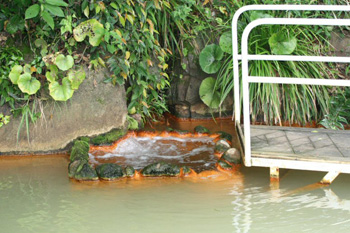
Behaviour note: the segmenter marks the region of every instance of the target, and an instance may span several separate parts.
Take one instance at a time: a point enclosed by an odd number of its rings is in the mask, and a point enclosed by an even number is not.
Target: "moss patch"
[[[126,134],[126,130],[122,129],[115,129],[105,134],[101,135],[98,136],[90,139],[90,143],[94,145],[105,145],[110,144],[116,141]]]
[[[81,160],[89,161],[88,160],[89,156],[88,154],[90,147],[88,142],[81,140],[77,140],[75,141],[70,154],[70,161]]]
[[[161,162],[157,163],[151,164],[145,167],[141,172],[142,175],[145,176],[156,176],[154,177],[161,176],[178,176],[180,173],[180,169],[178,165],[171,164],[163,162]]]

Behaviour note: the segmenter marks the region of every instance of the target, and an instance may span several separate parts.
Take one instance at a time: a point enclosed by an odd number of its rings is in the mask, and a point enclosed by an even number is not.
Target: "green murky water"
[[[321,179],[324,173],[295,171],[285,171],[279,185],[270,185],[267,168],[243,168],[231,178],[226,180],[154,179],[143,181],[125,180],[113,183],[74,183],[67,178],[67,160],[64,156],[38,157],[0,160],[0,232],[95,232],[147,232],[152,233],[195,232],[348,232],[350,225],[350,175],[340,175],[331,186],[321,187],[312,184]]]

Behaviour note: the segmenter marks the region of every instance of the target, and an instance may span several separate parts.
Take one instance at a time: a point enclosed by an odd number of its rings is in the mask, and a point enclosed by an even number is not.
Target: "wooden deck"
[[[270,167],[319,171],[331,171],[343,173],[350,173],[350,130],[328,130],[320,128],[302,128],[288,127],[266,126],[251,126],[251,166],[255,166]],[[244,142],[241,127],[238,131],[240,136]]]

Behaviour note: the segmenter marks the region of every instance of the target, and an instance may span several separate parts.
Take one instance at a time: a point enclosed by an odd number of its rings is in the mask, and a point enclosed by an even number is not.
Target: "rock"
[[[190,173],[191,173],[191,169],[187,166],[182,166],[182,170],[184,175],[186,175]]]
[[[126,168],[125,166],[124,173],[127,177],[134,177],[135,173],[135,169],[133,167],[129,166],[127,166]]]
[[[174,132],[181,136],[182,134],[184,136],[190,134],[190,131],[186,130],[185,130],[176,129],[171,132]]]
[[[116,164],[112,163],[107,163],[105,164],[101,164],[96,167],[96,170],[98,177],[104,180],[111,180],[120,178],[125,176],[124,172],[122,167]]]
[[[226,169],[228,170],[234,168],[224,160],[221,160],[221,158],[218,162],[218,164],[221,168]]]
[[[215,151],[219,153],[223,153],[227,151],[227,150],[231,148],[228,142],[224,139],[220,139],[217,143],[216,141],[215,147]]]
[[[232,115],[233,107],[233,98],[231,94],[229,94],[224,101],[220,109],[211,109],[201,101],[201,102],[191,105],[191,117],[194,118],[205,118],[220,117],[225,117],[230,116]],[[220,112],[221,109],[221,113]]]
[[[68,173],[70,178],[73,178],[79,180],[98,180],[98,177],[96,173],[95,169],[92,168],[87,161],[83,160],[76,160],[72,162],[71,162],[68,167]]]
[[[194,130],[196,133],[205,134],[205,133],[210,134],[209,128],[208,130],[206,127],[199,125],[195,127]]]
[[[144,176],[151,176],[155,177],[164,176],[177,176],[180,174],[180,170],[179,166],[172,164],[163,162],[159,162],[157,163],[151,164],[142,169],[141,174]]]
[[[78,167],[78,168],[75,173],[74,178],[78,180],[88,181],[91,180],[98,180],[98,177],[96,172],[95,169],[92,168],[91,165],[84,161]]]
[[[79,160],[83,160],[88,161],[89,157],[88,153],[90,148],[89,144],[85,141],[81,140],[76,140],[71,150],[70,157],[70,161]]]
[[[222,159],[230,163],[231,164],[241,164],[241,156],[239,151],[235,148],[231,148],[229,149],[225,152],[221,158]]]
[[[336,56],[349,56],[350,54],[350,36],[348,35],[344,35],[343,33],[333,32],[331,33],[331,37],[330,44],[332,45],[332,49],[333,49]]]
[[[81,160],[75,160],[71,162],[70,162],[68,166],[68,174],[70,178],[73,178],[74,177],[77,170],[79,166],[80,165],[85,162],[87,161]]]
[[[69,147],[67,145],[77,138],[84,136],[94,136],[106,133],[114,129],[120,129],[126,127],[126,118],[127,112],[125,91],[123,86],[115,86],[109,83],[107,84],[103,82],[106,76],[110,75],[105,68],[100,71],[95,73],[86,69],[86,78],[77,91],[75,91],[73,97],[66,102],[55,102],[48,97],[49,100],[40,100],[36,101],[36,108],[42,112],[42,117],[34,124],[30,123],[29,128],[30,137],[28,142],[25,124],[20,131],[20,136],[17,144],[17,132],[21,121],[21,117],[11,119],[10,123],[0,128],[0,154],[18,154],[49,153],[61,151],[68,151]],[[0,107],[0,112],[2,112],[2,107]]]
[[[218,147],[219,145],[229,148],[227,149],[231,148],[229,142],[225,139],[221,139],[217,141],[216,144]]]
[[[94,138],[90,139],[90,143],[94,145],[107,145],[112,143],[116,141],[126,134],[126,130],[122,129],[115,129],[105,134],[97,136],[98,137],[92,137]]]
[[[176,117],[181,118],[191,118],[190,105],[189,103],[185,102],[179,102],[172,106],[170,106],[170,110],[173,112]]]
[[[227,141],[232,142],[232,135],[223,131],[219,131],[215,133],[220,134],[220,138],[222,139],[226,139]]]

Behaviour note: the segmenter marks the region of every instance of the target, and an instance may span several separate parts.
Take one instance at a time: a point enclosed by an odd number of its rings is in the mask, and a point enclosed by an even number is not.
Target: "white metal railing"
[[[241,60],[241,56],[238,51],[238,21],[241,14],[245,12],[254,10],[255,11],[273,10],[282,11],[296,11],[294,10],[301,11],[337,11],[350,12],[350,6],[328,5],[248,5],[241,8],[236,11],[232,20],[232,35],[233,57],[233,66],[234,84],[234,88],[235,118],[236,124],[240,124],[241,113],[240,108],[240,93],[239,70],[239,60]],[[262,56],[260,55],[249,55],[249,60],[253,60],[252,57]],[[270,59],[274,59],[272,55]],[[303,61],[302,59],[298,61]],[[266,57],[263,59],[267,59]]]
[[[242,60],[242,74],[243,96],[244,137],[244,162],[246,166],[251,166],[252,161],[251,154],[250,122],[249,101],[249,83],[268,83],[291,84],[325,85],[336,86],[350,86],[350,80],[335,80],[303,78],[264,77],[249,76],[248,67],[249,60],[264,60],[287,61],[299,61],[322,62],[339,62],[350,63],[350,57],[337,57],[317,56],[275,55],[248,55],[248,38],[252,29],[260,25],[268,24],[273,25],[281,24],[282,25],[317,25],[340,26],[350,26],[350,19],[317,19],[295,18],[271,18],[258,19],[247,25],[242,36],[242,45],[241,47],[242,55],[238,54],[237,22],[240,15],[244,12],[250,10],[302,10],[325,11],[350,11],[350,6],[339,6],[299,5],[251,5],[239,9],[235,14],[232,23],[233,57],[234,79],[235,109],[235,120],[236,124],[240,124],[240,113],[239,70],[238,60]]]

